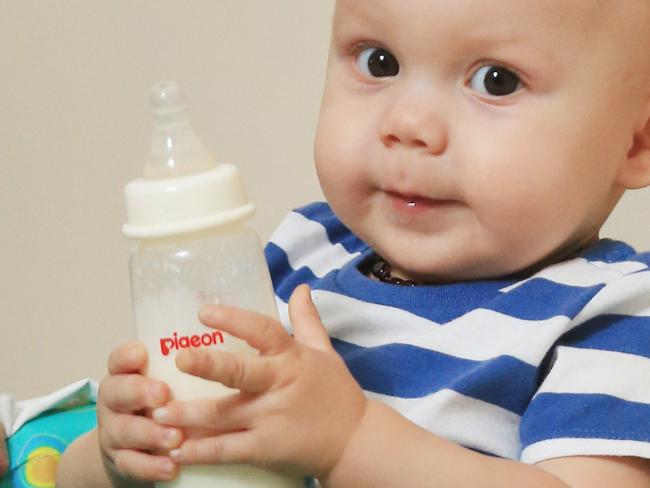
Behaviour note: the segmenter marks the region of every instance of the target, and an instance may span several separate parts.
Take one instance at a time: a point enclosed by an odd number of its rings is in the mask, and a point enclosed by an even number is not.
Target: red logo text
[[[175,331],[172,337],[160,338],[160,348],[163,356],[167,356],[171,351],[192,348],[198,348],[204,346],[210,346],[224,343],[223,334],[219,331],[214,331],[201,334],[197,334],[189,336],[179,336]]]

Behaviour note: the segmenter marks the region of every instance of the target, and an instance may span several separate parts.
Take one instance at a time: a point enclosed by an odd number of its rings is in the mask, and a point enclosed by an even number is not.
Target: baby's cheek
[[[314,148],[314,155],[315,165],[319,180],[321,184],[329,184],[334,172],[341,166],[344,154],[340,150],[337,143],[333,141],[329,134],[329,127],[321,125],[317,133]]]

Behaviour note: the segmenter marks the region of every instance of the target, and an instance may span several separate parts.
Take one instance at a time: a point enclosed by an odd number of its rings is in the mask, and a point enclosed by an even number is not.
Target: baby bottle
[[[153,138],[150,158],[144,170],[144,177],[130,182],[125,189],[127,221],[123,229],[125,235],[138,241],[130,260],[133,305],[138,339],[146,346],[149,358],[146,375],[168,383],[174,399],[185,400],[230,395],[235,391],[217,383],[182,373],[175,365],[175,356],[182,349],[206,348],[255,353],[245,342],[220,331],[205,327],[197,318],[200,307],[208,303],[233,305],[276,317],[277,313],[268,270],[259,238],[254,231],[246,227],[245,222],[253,214],[254,206],[248,200],[237,169],[233,164],[216,164],[188,124],[184,97],[178,86],[171,82],[159,82],[152,89]],[[222,488],[291,488],[304,486],[303,480],[290,478],[247,465],[182,467],[179,477],[172,482],[156,484],[160,487],[201,488],[212,486]]]

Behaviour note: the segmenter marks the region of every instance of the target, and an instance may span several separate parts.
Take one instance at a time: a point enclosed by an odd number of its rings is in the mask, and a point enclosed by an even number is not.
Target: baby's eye
[[[394,55],[384,48],[370,47],[362,50],[356,57],[356,62],[359,69],[367,76],[375,78],[389,77],[396,76],[399,72],[399,63]]]
[[[517,75],[511,71],[501,66],[492,66],[488,65],[480,68],[473,74],[469,81],[470,88],[478,92],[488,94],[494,96],[504,96],[509,95],[520,89],[522,85],[521,81]]]

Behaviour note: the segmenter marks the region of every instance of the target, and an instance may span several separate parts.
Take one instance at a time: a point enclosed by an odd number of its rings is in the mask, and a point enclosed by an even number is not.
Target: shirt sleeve
[[[520,458],[524,463],[535,463],[557,457],[593,455],[631,456],[650,458],[650,271],[644,271],[629,275],[604,287],[575,319],[575,327],[559,339],[553,351],[548,372],[521,419],[520,434],[522,449]]]

